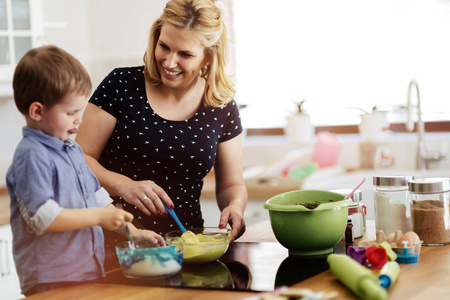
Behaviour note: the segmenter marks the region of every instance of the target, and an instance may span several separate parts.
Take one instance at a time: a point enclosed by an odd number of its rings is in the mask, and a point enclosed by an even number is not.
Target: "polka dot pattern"
[[[107,169],[123,174],[134,180],[152,180],[164,189],[175,204],[175,210],[185,228],[202,227],[203,223],[199,200],[204,178],[214,165],[218,143],[234,138],[242,132],[238,108],[234,100],[222,108],[201,106],[194,116],[186,120],[180,121],[173,121],[164,119],[154,112],[150,106],[146,97],[143,67],[117,68],[106,77],[96,90],[89,101],[105,110],[117,119],[117,123],[113,133],[99,161]],[[179,229],[171,217],[153,216],[149,217],[144,214],[136,207],[128,204],[119,198],[114,200],[124,203],[124,208],[132,213],[137,221],[144,227],[155,231],[163,235],[169,231]]]

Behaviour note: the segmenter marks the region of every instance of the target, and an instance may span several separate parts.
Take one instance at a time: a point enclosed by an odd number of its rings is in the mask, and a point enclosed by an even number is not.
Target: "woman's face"
[[[188,30],[178,28],[170,24],[166,23],[162,25],[161,32],[155,51],[155,56],[158,69],[161,75],[162,82],[165,86],[173,88],[188,88],[195,83],[201,69],[206,63],[206,58],[204,54],[204,47],[198,41],[193,33]]]

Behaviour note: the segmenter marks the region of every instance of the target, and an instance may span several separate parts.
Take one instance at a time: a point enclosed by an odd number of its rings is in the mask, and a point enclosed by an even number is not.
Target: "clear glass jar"
[[[383,230],[385,236],[386,236],[399,230],[403,233],[405,233],[412,230],[411,214],[408,193],[408,181],[413,179],[413,176],[373,176],[374,194],[375,221],[376,231]]]
[[[424,245],[441,245],[450,243],[450,219],[449,210],[450,188],[450,178],[426,178],[413,180],[409,182],[409,193],[411,204],[412,219],[413,231],[418,234]]]
[[[353,204],[349,205],[348,210],[348,215],[352,217],[353,233],[354,238],[361,238],[366,230],[366,206],[362,202],[362,195],[361,190],[356,190],[350,198],[353,200]],[[340,193],[346,196],[352,192],[352,189],[333,189],[332,192]]]

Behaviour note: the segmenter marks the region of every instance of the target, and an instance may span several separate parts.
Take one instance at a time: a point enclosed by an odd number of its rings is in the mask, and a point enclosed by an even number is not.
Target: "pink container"
[[[317,139],[314,150],[311,160],[319,165],[320,168],[336,165],[338,160],[341,144],[339,137],[335,134],[327,132],[318,132],[317,135]]]

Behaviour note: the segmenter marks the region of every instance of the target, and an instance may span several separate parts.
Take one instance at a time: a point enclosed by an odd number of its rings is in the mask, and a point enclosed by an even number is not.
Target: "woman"
[[[241,135],[242,131],[238,108],[233,98],[235,93],[234,87],[226,74],[226,65],[228,57],[228,40],[222,12],[211,0],[170,0],[162,13],[152,26],[143,67],[118,68],[112,71],[99,86],[92,96],[84,114],[76,139],[83,149],[88,164],[108,192],[145,227],[162,234],[178,228],[172,219],[168,218],[162,202],[173,208],[186,228],[202,227],[203,223],[199,200],[204,178],[214,166],[216,185],[216,197],[221,213],[218,227],[223,228],[231,224],[231,242],[244,233],[245,227],[243,215],[247,200],[247,194],[242,175]]]

